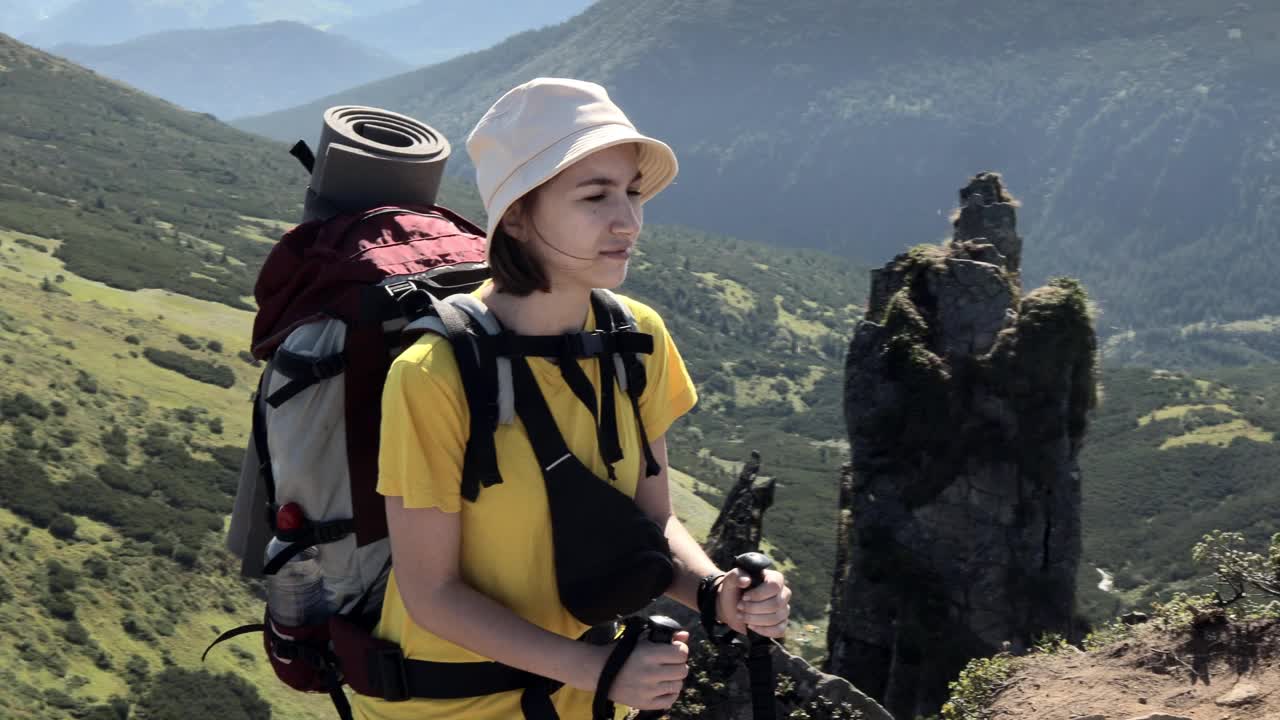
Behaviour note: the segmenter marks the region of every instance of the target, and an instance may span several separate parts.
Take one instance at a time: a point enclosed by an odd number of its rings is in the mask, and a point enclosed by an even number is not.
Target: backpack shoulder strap
[[[490,336],[500,335],[502,328],[496,317],[483,302],[468,293],[458,293],[445,298],[440,302],[449,304],[463,311],[477,329]],[[498,423],[511,425],[515,417],[513,388],[510,357],[497,356],[495,364],[497,375],[497,385]],[[402,332],[430,332],[448,338],[449,333],[438,311],[423,316],[406,326]],[[480,346],[475,340],[476,335],[471,334],[466,344],[479,362]],[[456,355],[460,346],[454,345]]]
[[[495,366],[497,377],[498,422],[502,424],[512,424],[515,418],[514,394],[510,356],[496,355]],[[482,301],[467,292],[449,296],[446,300],[465,311],[490,337],[502,335],[503,329],[496,316]]]
[[[407,325],[405,330],[434,332],[446,338],[454,352],[470,416],[469,431],[464,457],[461,491],[463,498],[472,502],[477,500],[481,488],[503,482],[498,469],[494,434],[500,419],[499,383],[493,381],[499,377],[497,357],[489,341],[491,329],[497,327],[495,318],[474,308],[465,311],[467,293],[460,293],[441,300],[431,298],[432,312]]]

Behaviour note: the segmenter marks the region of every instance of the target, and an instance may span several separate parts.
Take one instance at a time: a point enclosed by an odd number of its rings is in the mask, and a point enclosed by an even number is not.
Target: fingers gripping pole
[[[666,644],[672,643],[676,633],[683,629],[678,622],[669,617],[661,615],[653,615],[648,618],[648,640],[653,643]],[[665,710],[647,710],[638,712],[634,720],[657,720],[665,714]]]

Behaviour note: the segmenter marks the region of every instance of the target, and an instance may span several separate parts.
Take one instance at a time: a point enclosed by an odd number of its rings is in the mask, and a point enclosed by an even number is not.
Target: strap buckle
[[[418,288],[412,280],[403,280],[385,286],[385,290],[393,300],[399,300],[405,294],[406,294]]]
[[[382,699],[391,702],[400,702],[410,699],[408,679],[406,673],[403,653],[399,647],[393,648],[381,648],[373,651],[372,655],[369,659],[371,675],[379,679],[378,686],[381,692]]]
[[[597,357],[609,351],[608,337],[609,333],[598,331],[575,333],[563,336],[567,353],[572,357],[587,358]]]
[[[412,319],[422,316],[431,305],[431,294],[412,280],[402,280],[388,285],[384,288],[401,317]]]

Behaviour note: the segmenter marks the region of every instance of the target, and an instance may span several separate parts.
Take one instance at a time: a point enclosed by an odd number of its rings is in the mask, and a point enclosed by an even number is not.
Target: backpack
[[[510,355],[599,357],[638,415],[638,399],[645,386],[644,367],[636,354],[652,350],[652,338],[637,333],[627,307],[606,291],[592,293],[599,331],[543,338],[523,338],[503,333],[484,305],[469,294],[488,277],[483,230],[443,207],[386,207],[301,224],[284,235],[265,261],[254,290],[259,307],[253,330],[252,354],[266,363],[253,403],[252,437],[247,447],[227,544],[242,560],[242,575],[269,576],[300,552],[316,547],[332,617],[304,626],[280,626],[265,608],[263,621],[225,631],[206,649],[238,635],[262,631],[267,657],[280,680],[298,691],[329,692],[341,717],[352,717],[342,685],[364,694],[399,700],[434,692],[457,692],[459,668],[404,659],[397,645],[373,637],[391,564],[383,498],[376,491],[382,389],[392,360],[425,331],[448,336],[459,358],[472,422],[464,466],[463,497],[475,502],[482,488],[499,482],[493,436],[498,425],[516,418]],[[461,683],[477,694],[521,688],[553,692],[546,679],[493,663],[475,663],[474,679]],[[276,527],[277,510],[294,503],[304,515],[300,528]],[[602,425],[601,452],[620,457],[615,433]],[[266,564],[264,550],[272,535],[288,544]],[[646,470],[658,472],[645,440]],[[544,718],[551,702],[531,701]],[[612,405],[602,417],[613,419]]]

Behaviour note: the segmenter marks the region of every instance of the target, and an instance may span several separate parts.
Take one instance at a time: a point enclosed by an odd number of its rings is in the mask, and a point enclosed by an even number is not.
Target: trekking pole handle
[[[764,582],[764,571],[772,566],[771,559],[759,552],[748,552],[736,556],[734,563],[735,567],[747,573],[751,579],[750,588],[756,587]]]
[[[676,621],[668,616],[660,615],[653,615],[648,618],[649,625],[648,640],[654,643],[669,644],[673,642],[674,634],[682,630],[682,626]]]
[[[760,552],[749,552],[735,556],[734,566],[749,575],[751,581],[748,589],[756,587],[764,582],[764,571],[772,566],[772,560]],[[763,640],[754,631],[748,630],[748,638],[754,642]]]

